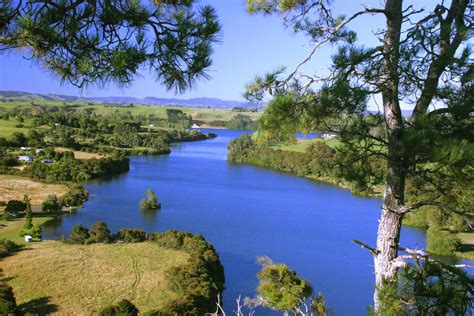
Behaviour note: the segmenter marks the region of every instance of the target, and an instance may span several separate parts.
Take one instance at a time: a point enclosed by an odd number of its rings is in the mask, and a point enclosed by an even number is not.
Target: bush
[[[46,200],[42,203],[42,211],[45,212],[57,212],[61,211],[62,208],[61,203],[57,197],[57,196],[53,194],[54,195],[49,195]]]
[[[88,229],[82,225],[78,225],[74,226],[71,232],[71,233],[69,241],[70,242],[74,244],[85,244],[90,237],[90,234]]]
[[[135,243],[142,242],[146,240],[146,234],[144,230],[140,229],[128,229],[122,228],[117,234],[116,238],[117,240],[121,240],[126,243]]]
[[[16,313],[17,306],[16,305],[16,299],[15,299],[12,287],[8,285],[4,282],[0,282],[0,315],[15,315]]]
[[[42,236],[42,231],[41,226],[37,225],[30,228],[25,228],[20,231],[20,236],[22,237],[28,235],[32,237],[34,241],[35,240],[37,241],[41,240]]]
[[[101,310],[98,314],[100,316],[134,316],[138,315],[139,311],[130,301],[124,299],[114,305],[108,306]]]
[[[106,223],[101,222],[97,222],[91,226],[91,228],[89,231],[90,237],[88,241],[90,243],[106,243],[110,242],[111,239],[110,232],[106,224]]]
[[[434,253],[447,256],[451,256],[455,255],[456,250],[458,249],[461,243],[458,237],[454,234],[446,230],[443,230],[437,227],[433,226],[427,230],[427,250]]]

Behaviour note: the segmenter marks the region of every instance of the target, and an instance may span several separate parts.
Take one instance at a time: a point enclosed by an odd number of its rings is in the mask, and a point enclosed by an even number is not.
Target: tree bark
[[[397,268],[392,262],[397,258],[401,224],[403,213],[398,212],[404,203],[405,179],[405,166],[403,154],[403,138],[404,126],[399,101],[399,77],[398,70],[400,41],[402,20],[402,0],[386,0],[385,9],[387,28],[384,39],[383,51],[384,59],[384,73],[381,87],[384,113],[388,137],[387,172],[382,211],[377,234],[376,253],[374,257],[375,276],[374,309],[376,314],[380,314],[379,289],[384,279],[388,281],[396,281]]]

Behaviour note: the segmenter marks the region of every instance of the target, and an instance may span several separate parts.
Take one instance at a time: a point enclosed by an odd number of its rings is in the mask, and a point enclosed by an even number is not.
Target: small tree
[[[262,306],[277,310],[283,311],[286,313],[292,312],[296,315],[326,315],[325,300],[321,293],[313,298],[313,289],[309,282],[299,277],[295,271],[290,269],[287,265],[274,263],[272,260],[266,257],[261,257],[257,259],[263,266],[262,270],[257,275],[259,282],[257,290],[259,296],[254,299],[247,299],[246,304],[251,307]],[[310,301],[309,305],[306,303]]]
[[[46,200],[42,203],[42,211],[45,212],[57,212],[61,211],[62,208],[61,203],[55,194],[51,194],[53,195],[49,195]]]
[[[79,225],[74,226],[71,232],[70,238],[70,242],[76,244],[85,244],[90,237],[90,234],[88,229],[84,226],[79,224]]]
[[[156,194],[150,189],[149,188],[146,192],[146,194],[147,198],[140,201],[140,205],[141,209],[145,210],[149,210],[160,209],[161,207],[161,203],[159,203]]]
[[[106,223],[102,222],[98,222],[94,224],[91,227],[90,232],[89,230],[90,237],[89,241],[91,242],[100,243],[106,243],[110,241],[111,239],[109,230]]]
[[[9,200],[7,204],[5,210],[6,213],[11,213],[16,214],[22,212],[24,212],[26,208],[26,204],[24,202],[17,200]]]
[[[25,221],[24,228],[26,229],[30,229],[33,227],[32,218],[33,218],[31,206],[30,201],[27,195],[25,195],[24,198],[24,202],[26,206],[25,213]]]

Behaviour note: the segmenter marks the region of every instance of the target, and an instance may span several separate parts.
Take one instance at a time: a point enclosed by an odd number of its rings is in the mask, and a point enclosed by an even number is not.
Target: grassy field
[[[133,244],[95,244],[86,246],[65,244],[55,241],[29,244],[29,248],[2,260],[3,275],[9,279],[9,283],[14,289],[17,302],[22,312],[28,312],[36,314],[77,315],[92,315],[105,306],[123,299],[131,300],[142,312],[153,310],[166,301],[173,298],[175,294],[169,291],[165,282],[164,273],[168,268],[186,264],[189,255],[180,251],[165,249],[153,243],[148,242]]]
[[[327,144],[329,146],[333,148],[339,145],[340,141],[336,139],[328,140],[318,138],[314,139],[304,140],[298,140],[296,143],[292,144],[283,144],[271,145],[270,147],[273,149],[279,149],[289,151],[301,152],[305,152],[306,150],[309,146],[318,142],[323,142]]]
[[[99,159],[105,157],[105,155],[98,154],[96,153],[92,153],[81,151],[72,151],[74,152],[74,156],[76,159],[83,160],[94,159]],[[71,149],[60,147],[55,147],[54,149],[55,151],[60,152],[71,151]]]
[[[25,223],[25,218],[17,218],[19,219],[14,219],[7,221],[0,221],[0,239],[7,239],[12,241],[20,245],[25,245],[26,243],[24,237],[20,237],[20,233]],[[53,217],[47,216],[43,216],[39,217],[33,217],[33,225],[41,225],[53,219]]]
[[[41,204],[46,199],[48,195],[55,194],[59,197],[65,194],[68,190],[67,186],[60,184],[50,184],[38,182],[30,179],[13,175],[0,175],[0,201],[8,201],[13,199],[22,200],[25,194],[29,196],[32,205],[37,206]]]
[[[460,238],[461,242],[461,247],[460,251],[456,253],[457,256],[466,259],[473,261],[474,261],[474,233],[470,232],[471,233],[459,233],[456,235]]]

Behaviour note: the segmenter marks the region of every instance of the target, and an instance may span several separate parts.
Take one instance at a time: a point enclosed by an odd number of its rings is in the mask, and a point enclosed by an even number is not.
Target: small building
[[[32,236],[28,235],[26,235],[24,236],[25,242],[32,242],[33,240]]]
[[[19,162],[20,161],[27,162],[33,162],[34,158],[32,156],[28,155],[22,155],[18,157]]]
[[[47,164],[54,163],[54,160],[50,159],[42,159],[41,162],[43,164]]]

